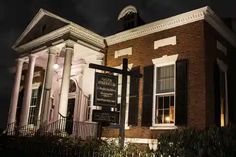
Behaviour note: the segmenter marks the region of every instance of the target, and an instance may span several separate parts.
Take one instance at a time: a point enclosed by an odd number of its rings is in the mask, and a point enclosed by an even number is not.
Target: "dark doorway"
[[[66,126],[66,131],[68,134],[72,134],[73,128],[73,118],[74,112],[75,100],[73,97],[72,99],[68,99],[68,106],[67,111]]]

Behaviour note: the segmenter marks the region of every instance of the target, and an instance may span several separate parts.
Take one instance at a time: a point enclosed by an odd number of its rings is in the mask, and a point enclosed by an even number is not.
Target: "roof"
[[[42,9],[39,10],[39,11],[32,20],[20,36],[16,41],[12,47],[13,49],[17,51],[21,51],[25,50],[29,47],[34,45],[35,43],[44,42],[45,42],[46,39],[50,40],[50,35],[53,36],[55,35],[55,37],[64,33],[69,33],[73,34],[78,37],[78,38],[95,45],[99,47],[104,47],[104,37],[101,36],[77,24],[73,22],[56,15],[46,10]],[[30,32],[44,17],[50,17],[57,20],[62,22],[66,25],[62,27],[57,29],[57,30],[52,31],[47,34],[37,38],[27,43],[25,43],[21,45],[22,40],[27,36]]]
[[[19,52],[26,51],[38,44],[42,44],[46,41],[51,41],[49,40],[55,39],[64,34],[67,33],[73,34],[77,39],[87,44],[93,45],[100,48],[105,48],[104,40],[106,40],[108,46],[112,45],[129,40],[137,38],[154,33],[173,28],[198,21],[203,20],[207,22],[229,42],[232,46],[236,47],[236,36],[222,21],[211,9],[211,8],[207,6],[198,9],[174,16],[143,25],[105,37],[101,36],[73,22],[58,16],[54,14],[43,9],[40,9],[39,11],[21,35],[17,40],[13,46],[13,49]],[[32,30],[45,16],[52,18],[59,21],[63,23],[62,27],[48,33],[44,35],[26,43],[21,44],[22,41]],[[126,9],[124,8],[123,10],[127,10],[127,6]]]
[[[110,36],[107,36],[106,39],[108,45],[112,45],[129,40],[137,38],[157,32],[158,32],[173,28],[187,24],[202,20],[204,20],[209,23],[212,27],[216,29],[216,31],[220,33],[232,46],[236,47],[236,37],[235,35],[223,22],[213,11],[210,7],[206,6],[201,8],[184,13],[174,16],[160,20],[150,23],[137,27],[121,32],[115,34]]]

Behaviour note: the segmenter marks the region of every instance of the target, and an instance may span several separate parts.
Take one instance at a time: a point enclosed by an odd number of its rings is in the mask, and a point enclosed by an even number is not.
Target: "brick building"
[[[103,64],[111,67],[122,68],[122,58],[129,58],[129,70],[141,73],[143,77],[139,79],[131,77],[128,78],[127,89],[125,128],[126,141],[141,143],[149,143],[161,133],[168,130],[188,127],[203,128],[214,126],[224,126],[235,124],[236,120],[235,115],[236,111],[234,90],[236,86],[235,81],[234,59],[236,44],[236,36],[208,6],[147,24],[142,21],[135,7],[127,6],[120,13],[118,17],[118,24],[120,24],[120,32],[106,37],[101,36],[67,20],[41,9],[17,41],[13,48],[19,55],[16,71],[16,76],[9,113],[8,125],[9,131],[17,125],[21,127],[30,126],[33,130],[40,125],[47,126],[54,124],[62,118],[68,118],[81,125],[90,124],[86,128],[91,134],[82,133],[84,137],[93,135],[97,124],[92,121],[92,110],[100,108],[93,105],[94,74],[95,70],[87,68],[89,63]],[[118,137],[117,124],[104,127],[102,135],[106,137]],[[64,129],[72,134],[82,134],[74,127],[65,122]],[[118,96],[118,103],[120,103],[121,80],[119,75]],[[25,70],[26,74],[23,80],[21,76]],[[111,109],[119,112],[119,107]],[[36,79],[37,75],[41,79]]]

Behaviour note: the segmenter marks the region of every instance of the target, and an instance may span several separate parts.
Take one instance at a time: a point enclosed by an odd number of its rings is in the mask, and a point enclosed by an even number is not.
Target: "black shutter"
[[[136,126],[138,121],[138,111],[139,89],[139,78],[135,77],[130,77],[130,89],[129,102],[129,106],[128,121],[128,125],[131,125]],[[140,67],[136,67],[131,70],[131,71],[138,74],[139,72],[140,74]]]
[[[216,64],[218,63],[215,63],[214,68],[214,85],[215,101],[215,113],[214,111],[215,115],[215,124],[216,126],[220,126],[220,70],[218,65]]]
[[[188,76],[187,69],[187,63],[188,63],[186,59],[182,59],[184,60],[178,60],[176,63],[176,95],[175,112],[176,110],[175,123],[177,125],[181,125],[179,126],[187,125],[187,95],[188,97],[187,90],[187,83],[188,85],[187,78],[187,74]]]
[[[153,77],[154,67],[153,65],[151,66],[144,67],[143,82],[143,94],[142,111],[142,126],[151,126],[152,124],[152,117],[153,99]]]

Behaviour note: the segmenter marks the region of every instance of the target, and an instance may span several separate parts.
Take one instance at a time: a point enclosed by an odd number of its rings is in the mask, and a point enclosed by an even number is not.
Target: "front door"
[[[73,99],[68,99],[68,105],[67,112],[66,127],[66,131],[68,134],[72,134],[73,128],[73,120],[74,110],[75,102],[75,98],[71,98]]]

